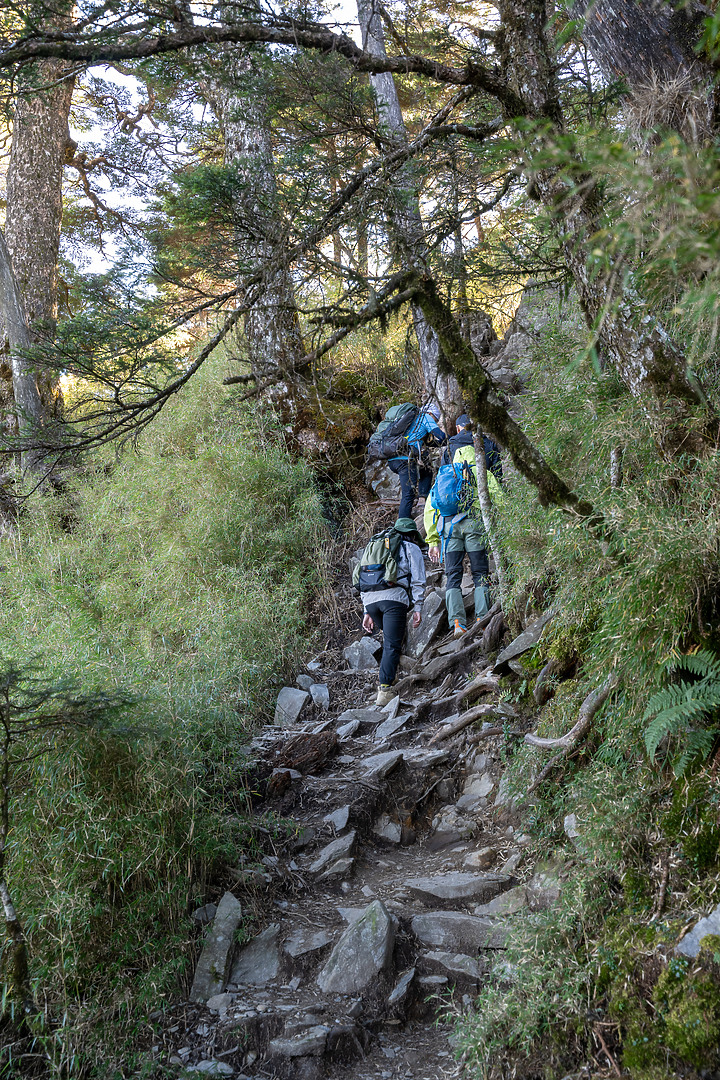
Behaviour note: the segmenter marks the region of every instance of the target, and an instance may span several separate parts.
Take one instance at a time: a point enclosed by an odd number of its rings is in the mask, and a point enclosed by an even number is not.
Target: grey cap
[[[441,412],[438,406],[433,403],[431,403],[425,406],[424,411],[429,415],[433,417],[436,421],[440,419]]]
[[[456,421],[456,426],[461,427],[468,428],[472,428],[472,420],[468,414],[461,414]]]

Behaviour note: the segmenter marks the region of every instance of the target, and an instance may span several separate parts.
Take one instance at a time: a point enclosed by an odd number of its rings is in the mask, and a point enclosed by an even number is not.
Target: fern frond
[[[675,658],[667,665],[670,670],[682,670],[703,677],[710,677],[720,681],[720,658],[708,650],[701,650],[696,653],[685,655],[679,658]]]
[[[670,708],[659,712],[655,719],[646,730],[644,740],[649,758],[653,757],[661,740],[667,735],[675,735],[687,729],[688,725],[704,716],[708,710],[706,700],[687,698]]]
[[[659,712],[679,704],[690,697],[700,684],[694,683],[680,682],[664,688],[652,696],[648,703],[643,719],[647,719]]]
[[[718,731],[712,731],[692,732],[689,737],[687,747],[673,765],[674,776],[679,779],[685,776],[693,764],[699,760],[704,761],[711,753]]]

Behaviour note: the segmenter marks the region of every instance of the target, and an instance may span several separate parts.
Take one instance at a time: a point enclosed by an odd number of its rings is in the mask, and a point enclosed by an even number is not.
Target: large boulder
[[[387,464],[381,460],[373,462],[366,462],[364,469],[365,480],[367,487],[375,493],[380,500],[399,503],[401,496],[401,487],[399,479],[396,474],[392,472]]]
[[[191,1001],[203,1003],[223,991],[227,982],[231,964],[235,935],[242,917],[242,908],[240,903],[231,892],[226,892],[221,899],[211,926],[209,930],[196,968],[190,996]]]
[[[291,727],[298,719],[310,696],[307,691],[294,687],[283,687],[278,696],[276,704],[274,722],[277,727]]]
[[[498,948],[504,945],[506,934],[497,928],[492,921],[456,911],[435,911],[417,915],[412,920],[412,930],[416,937],[425,944],[447,951],[472,954],[483,948]]]
[[[487,903],[513,883],[510,877],[496,874],[477,874],[453,871],[422,878],[408,879],[404,885],[411,894],[427,904],[436,904],[445,908],[470,901]]]
[[[365,636],[358,641],[354,642],[343,650],[343,655],[351,670],[365,670],[376,669],[380,666],[377,657],[382,648],[381,643],[369,636]]]
[[[240,952],[232,967],[231,983],[239,985],[263,986],[277,977],[280,962],[279,941],[279,924],[272,924],[254,938]]]
[[[440,633],[447,627],[447,619],[444,599],[440,593],[432,590],[425,598],[422,611],[422,620],[419,627],[413,628],[409,620],[406,642],[404,652],[412,658],[419,658]]]
[[[339,940],[317,978],[320,989],[325,993],[358,994],[363,992],[391,962],[394,943],[394,924],[386,908],[380,900],[374,900],[359,918],[350,925]]]

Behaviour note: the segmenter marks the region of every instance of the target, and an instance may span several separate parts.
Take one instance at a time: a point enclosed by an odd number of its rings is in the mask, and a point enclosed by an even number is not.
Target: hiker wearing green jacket
[[[461,636],[468,629],[461,588],[465,553],[469,560],[474,582],[475,618],[477,622],[490,610],[489,567],[485,530],[482,523],[477,484],[475,447],[472,436],[472,421],[465,413],[457,419],[457,435],[450,440],[448,451],[452,465],[465,464],[470,473],[474,493],[470,508],[451,517],[442,518],[432,504],[432,494],[425,504],[424,522],[430,558],[435,563],[444,558],[447,579],[446,598],[449,626],[453,628],[455,637]],[[496,474],[499,457],[491,463],[497,468],[487,473],[489,494],[495,502],[503,498]]]

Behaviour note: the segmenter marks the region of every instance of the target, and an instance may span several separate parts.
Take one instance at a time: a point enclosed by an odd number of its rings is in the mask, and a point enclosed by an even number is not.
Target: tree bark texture
[[[3,261],[7,258],[21,296],[20,305],[26,330],[30,331],[30,341],[18,339],[19,316],[17,311],[5,308],[5,301],[13,302],[7,267],[3,271],[6,283],[0,303],[0,341],[11,353],[12,389],[8,386],[2,395],[8,414],[17,414],[18,432],[21,436],[29,434],[29,425],[42,425],[57,406],[56,379],[51,372],[38,372],[18,351],[41,339],[53,337],[57,314],[57,269],[61,229],[63,173],[69,150],[74,147],[69,134],[68,121],[74,82],[65,62],[51,60],[40,63],[33,75],[36,85],[50,88],[34,90],[26,78],[19,81],[20,94],[15,113],[7,179],[6,244]],[[23,467],[35,468],[38,458],[29,451],[24,455]]]
[[[701,452],[716,435],[717,421],[711,416],[707,400],[680,350],[635,290],[627,266],[603,255],[601,266],[594,266],[587,246],[599,227],[599,196],[592,175],[576,177],[572,187],[559,168],[550,167],[532,174],[531,189],[550,213],[587,322],[632,395],[639,400],[659,443],[669,452]],[[546,34],[547,15],[546,0],[498,0],[502,23],[502,63],[514,87],[525,102],[525,116],[550,123],[538,133],[537,150],[552,148],[554,136],[563,132],[563,119],[559,101],[554,54]]]
[[[227,47],[222,53],[221,72],[213,81],[206,80],[203,87],[218,117],[224,138],[224,162],[236,170],[240,186],[236,207],[236,245],[240,280],[259,271],[264,275],[262,297],[245,317],[244,330],[251,370],[258,379],[265,380],[280,372],[292,373],[304,353],[292,282],[287,264],[282,258],[283,235],[279,218],[272,146],[260,73],[255,70],[250,56],[237,48]]]
[[[392,238],[402,261],[423,271],[427,268],[427,249],[416,186],[409,166],[396,174],[388,202],[388,210],[392,231]],[[463,404],[460,389],[453,375],[443,371],[439,362],[440,348],[437,336],[427,322],[420,306],[412,304],[413,322],[418,342],[423,375],[427,394],[441,408],[444,430],[453,431],[456,417],[462,412]],[[393,146],[399,147],[407,145],[407,134],[395,82],[391,72],[370,75],[370,82],[376,98],[382,136]],[[386,57],[384,33],[380,17],[372,0],[356,0],[364,48],[371,56]]]

